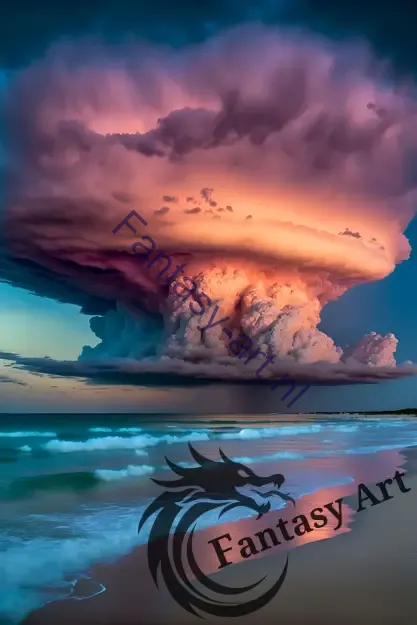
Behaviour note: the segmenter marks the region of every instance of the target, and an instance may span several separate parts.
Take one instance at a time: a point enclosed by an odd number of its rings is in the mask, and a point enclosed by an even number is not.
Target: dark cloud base
[[[275,379],[253,378],[253,372],[249,372],[247,377],[239,377],[239,373],[232,370],[220,377],[218,373],[212,375],[209,370],[204,371],[204,367],[192,372],[182,371],[161,371],[161,365],[166,367],[166,361],[137,361],[122,359],[105,362],[58,361],[51,358],[26,358],[10,352],[0,352],[0,358],[11,362],[16,369],[23,370],[35,375],[46,375],[52,378],[76,378],[92,384],[121,385],[155,387],[195,387],[215,384],[269,387],[271,392],[280,386],[296,385],[327,386],[340,386],[360,384],[373,384],[383,381],[393,380],[417,374],[417,366],[405,365],[395,367],[384,367],[333,365],[326,363],[317,363],[303,367],[298,364],[296,372],[286,373],[283,369],[282,376]],[[173,362],[169,365],[174,369],[185,365],[184,361]],[[146,367],[155,369],[155,371],[145,371]],[[197,369],[199,365],[189,365]]]
[[[30,293],[62,303],[80,306],[80,312],[87,315],[98,315],[103,314],[115,308],[115,302],[91,294],[72,285],[70,291],[64,278],[42,266],[35,263],[28,259],[12,258],[7,254],[5,241],[0,238],[0,271],[1,281],[26,290]],[[87,278],[93,280],[94,276],[92,275]]]

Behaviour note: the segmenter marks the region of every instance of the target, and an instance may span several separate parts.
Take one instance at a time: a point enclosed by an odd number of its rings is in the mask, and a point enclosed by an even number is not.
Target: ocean
[[[146,507],[160,491],[150,478],[168,480],[174,478],[165,458],[181,467],[196,467],[188,443],[206,457],[219,461],[219,447],[230,458],[247,466],[260,475],[280,472],[287,478],[282,490],[297,499],[334,487],[349,488],[357,482],[364,458],[372,459],[373,466],[380,466],[380,480],[390,477],[379,458],[386,458],[387,454],[417,445],[417,422],[414,417],[347,415],[257,415],[189,416],[151,415],[18,415],[0,420],[0,623],[19,623],[32,611],[52,601],[73,596],[79,579],[88,579],[88,572],[95,564],[115,561],[147,541],[146,531],[138,535],[138,522]],[[227,520],[231,522],[254,515],[253,510],[233,509]],[[101,583],[90,584],[83,598],[107,591]],[[204,520],[205,527],[217,524],[217,517],[208,515]],[[279,511],[286,503],[277,497],[272,506]]]

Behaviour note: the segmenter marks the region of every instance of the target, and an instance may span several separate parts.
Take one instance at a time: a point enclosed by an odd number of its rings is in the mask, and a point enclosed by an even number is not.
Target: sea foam
[[[94,472],[95,476],[104,481],[112,481],[119,480],[131,477],[145,476],[154,473],[155,470],[154,467],[147,465],[130,465],[123,469],[116,470],[104,469],[99,469]]]
[[[151,447],[163,443],[168,444],[210,440],[206,433],[192,432],[189,435],[179,436],[167,434],[159,436],[155,436],[150,434],[146,434],[130,437],[111,436],[89,439],[85,441],[69,441],[53,439],[42,446],[45,451],[59,453],[84,452],[124,449],[139,449],[145,447]]]
[[[31,438],[35,437],[52,438],[57,436],[57,433],[53,432],[39,431],[29,431],[1,432],[0,430],[0,438]]]

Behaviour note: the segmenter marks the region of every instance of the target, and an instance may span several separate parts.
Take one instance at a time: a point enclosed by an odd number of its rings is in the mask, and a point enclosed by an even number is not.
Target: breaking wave
[[[32,438],[36,437],[49,438],[57,437],[57,433],[53,432],[39,431],[26,431],[6,432],[2,431],[4,432],[0,432],[0,438]]]
[[[34,496],[42,492],[57,492],[84,491],[95,487],[102,482],[109,482],[134,477],[143,477],[152,474],[156,469],[149,465],[129,465],[125,468],[119,469],[99,469],[92,471],[78,471],[62,473],[53,473],[14,479],[0,490],[0,498],[9,500],[22,499]]]
[[[155,472],[155,468],[148,465],[130,465],[124,469],[115,470],[107,469],[100,469],[95,471],[94,474],[95,476],[104,481],[115,481],[131,477],[137,477],[149,475]]]
[[[19,478],[12,481],[1,491],[1,497],[8,499],[21,499],[36,495],[41,492],[61,491],[78,491],[92,488],[98,484],[99,479],[93,472],[85,471],[48,474]]]
[[[116,431],[126,434],[122,436],[114,435],[77,440],[76,436],[67,438],[72,438],[76,440],[63,440],[61,436],[45,443],[40,447],[44,452],[57,453],[88,452],[122,450],[134,450],[137,455],[146,455],[145,449],[162,444],[170,444],[216,440],[258,440],[285,437],[312,436],[317,434],[334,432],[347,434],[356,432],[360,427],[370,428],[401,427],[407,425],[407,420],[397,420],[394,424],[392,421],[378,422],[369,419],[369,424],[345,423],[335,423],[300,425],[284,425],[277,427],[249,428],[228,428],[228,431],[211,429],[183,430],[181,434],[161,434],[157,435],[146,432],[131,436],[125,436],[129,433],[133,434],[141,428],[120,428]],[[98,432],[98,428],[94,428],[94,432]]]
[[[84,441],[69,441],[53,439],[42,446],[45,451],[57,453],[86,452],[125,449],[139,449],[145,447],[151,447],[163,443],[168,444],[209,440],[209,436],[205,433],[191,432],[189,435],[179,436],[167,434],[160,436],[154,436],[150,434],[146,434],[130,437],[112,436],[95,438]]]

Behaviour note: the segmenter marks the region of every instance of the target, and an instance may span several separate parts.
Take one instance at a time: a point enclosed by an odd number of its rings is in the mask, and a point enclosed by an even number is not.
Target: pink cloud
[[[177,265],[186,264],[187,274],[230,321],[230,328],[248,335],[257,349],[276,358],[275,376],[284,371],[314,380],[374,380],[414,373],[411,367],[395,368],[396,337],[371,333],[346,353],[318,328],[322,307],[355,285],[384,278],[409,256],[410,246],[403,232],[415,213],[417,180],[413,168],[417,130],[415,101],[387,77],[366,49],[333,44],[307,33],[289,33],[253,26],[224,33],[196,47],[168,52],[147,45],[113,59],[106,48],[77,42],[53,47],[45,58],[20,71],[10,88],[5,114],[9,130],[8,195],[1,274],[4,279],[60,301],[72,301],[104,315],[91,326],[102,341],[95,350],[86,350],[89,360],[125,359],[140,370],[178,372],[224,379],[247,379],[252,373],[228,361],[227,343],[219,328],[203,335],[199,329],[209,311],[197,320],[188,303],[173,296],[175,285],[158,280],[158,263],[150,269],[131,249],[143,237],[150,237]],[[114,227],[134,208],[145,220],[135,233],[126,228],[113,236]]]

